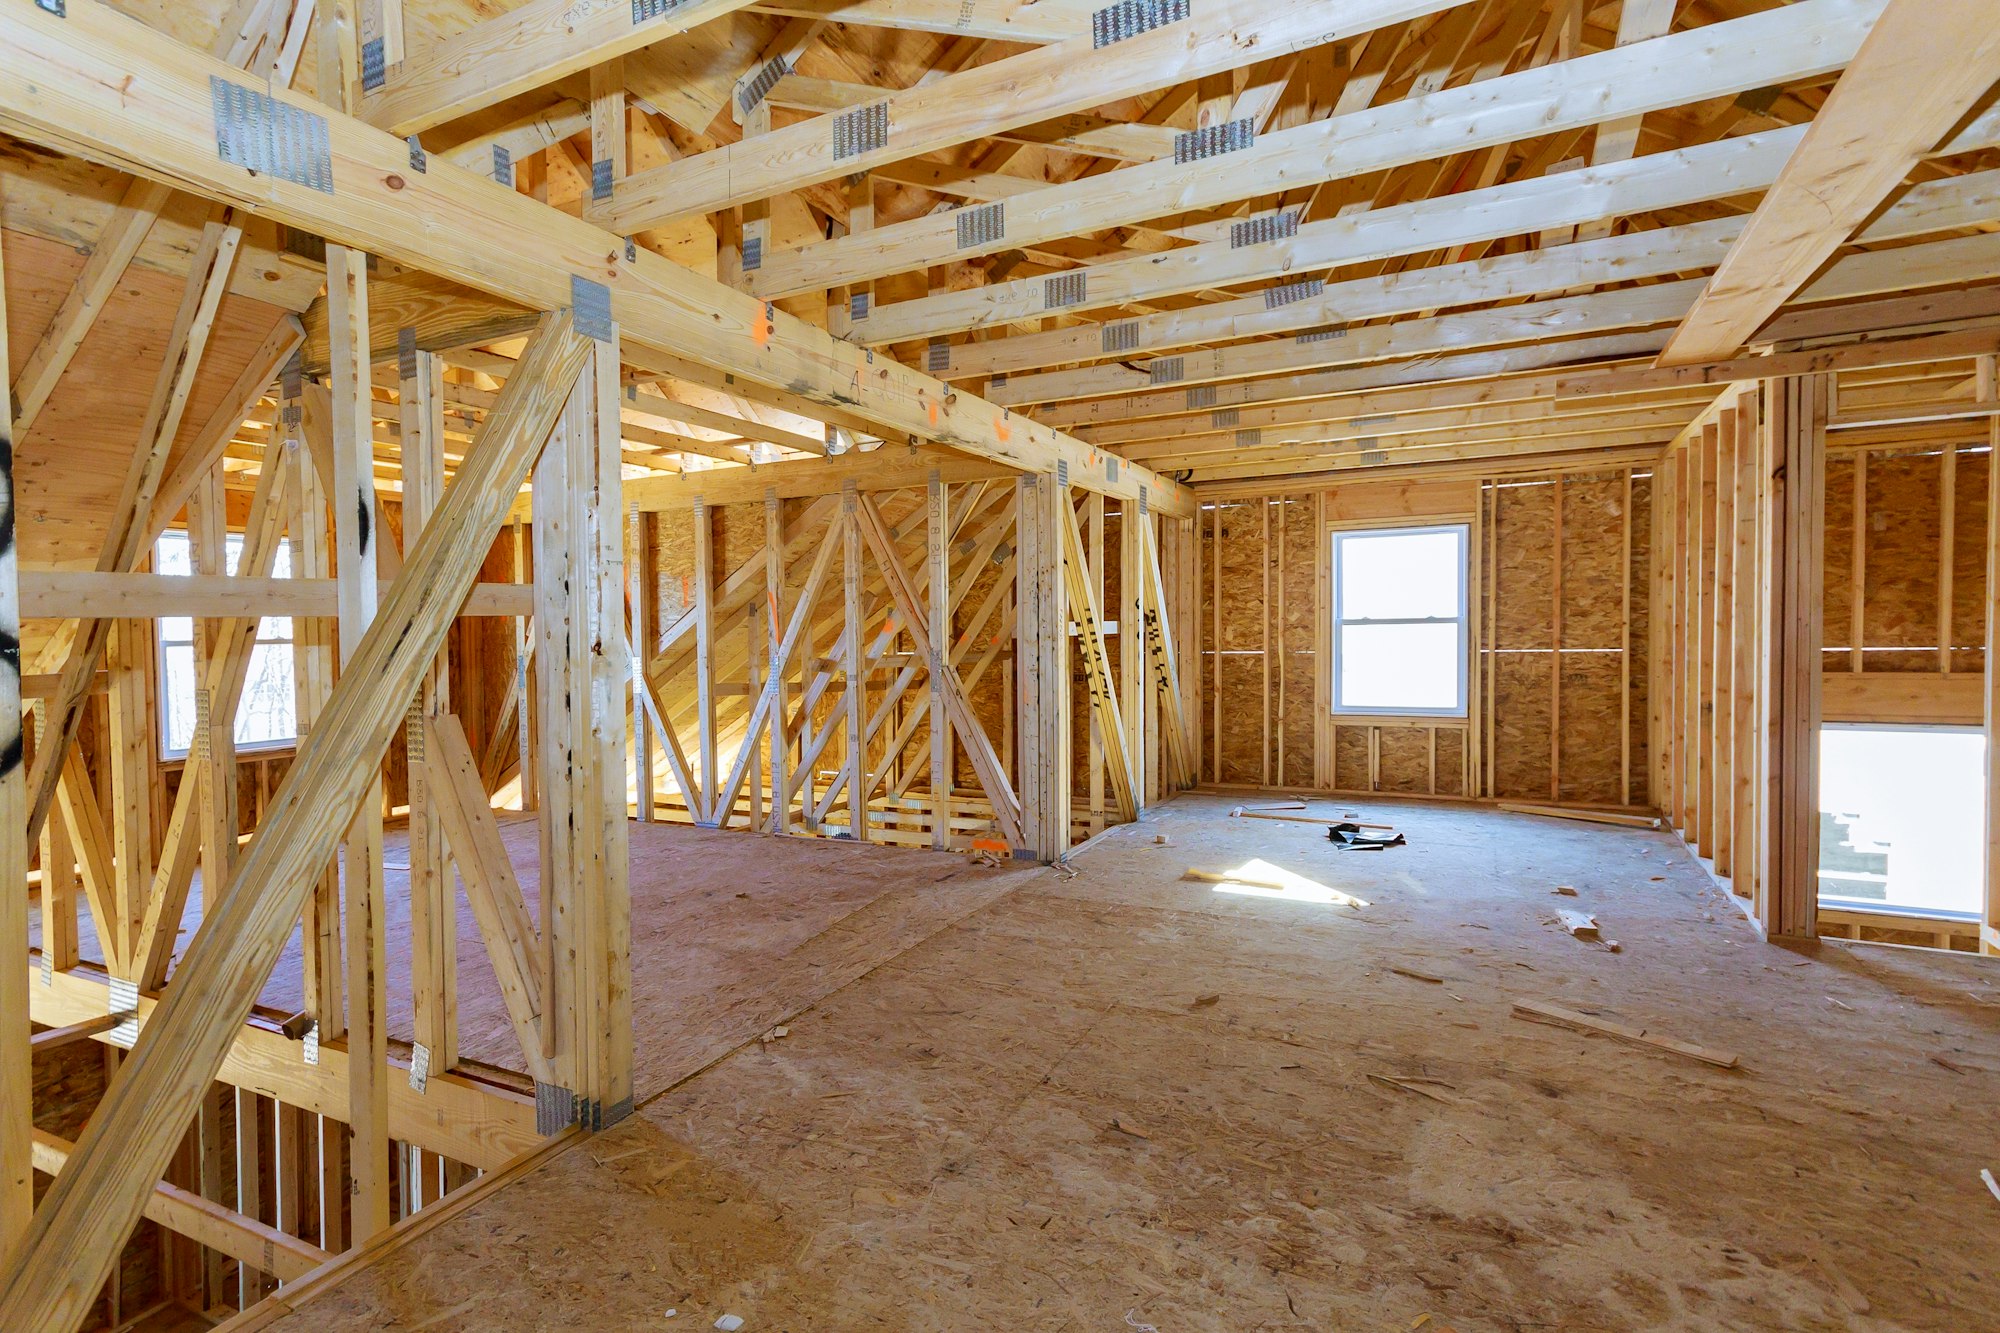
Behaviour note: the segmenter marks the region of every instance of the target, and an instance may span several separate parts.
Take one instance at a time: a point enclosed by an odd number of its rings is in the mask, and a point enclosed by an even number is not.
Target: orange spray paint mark
[[[1004,445],[1010,441],[1012,432],[1004,415],[995,418],[994,427],[995,435],[999,442]]]
[[[936,427],[939,423],[940,416],[938,403],[934,400],[926,399],[925,404],[929,426]]]
[[[770,341],[774,326],[774,311],[770,303],[760,303],[752,320],[751,333],[753,341],[760,350],[766,348]]]

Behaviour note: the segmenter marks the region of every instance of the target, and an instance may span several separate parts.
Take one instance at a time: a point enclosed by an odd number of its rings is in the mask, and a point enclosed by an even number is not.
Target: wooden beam
[[[864,418],[895,443],[924,440],[1037,471],[1067,460],[1076,483],[1118,498],[1135,497],[1142,485],[1161,512],[1188,513],[1185,488],[1141,469],[1104,467],[1104,455],[1050,429],[826,335],[823,331],[640,248],[628,253],[622,239],[434,158],[416,172],[405,142],[279,89],[273,100],[326,120],[330,192],[223,161],[216,152],[210,78],[236,79],[227,66],[174,44],[96,0],[72,0],[65,19],[17,4],[0,11],[0,131],[173,183],[182,190],[241,201],[259,214],[538,310],[566,307],[583,275],[607,288],[627,363],[688,357],[733,376],[743,387],[761,386]]]
[[[1100,359],[1107,341],[1115,342],[1124,356],[1258,335],[1340,330],[1364,320],[1518,298],[1710,268],[1719,263],[1745,225],[1742,217],[1729,217],[1447,264],[1413,268],[1330,284],[1301,299],[1275,302],[1261,293],[1118,320],[1111,339],[1104,324],[1092,323],[958,344],[949,349],[946,374],[954,379]],[[1983,224],[2000,208],[2000,171],[1945,178],[1915,187],[1858,233],[1856,240],[1883,241]],[[1906,282],[1926,281],[1929,271],[1912,268]],[[1939,257],[1955,263],[1953,251],[1935,251]]]
[[[930,32],[1028,44],[1054,43],[1090,33],[1093,13],[1103,7],[1100,0],[984,0],[970,9],[960,0],[763,0],[754,7],[759,13],[823,19],[849,25]]]
[[[687,0],[677,5],[646,6],[657,12],[642,18],[639,4],[578,4],[573,0],[531,0],[407,57],[400,68],[391,72],[381,87],[364,96],[361,108],[364,119],[399,136],[414,134],[681,33],[745,7],[751,0]]]
[[[25,619],[90,617],[150,619],[171,616],[255,618],[259,616],[336,617],[337,592],[334,580],[259,577],[242,575],[170,575],[28,568],[20,573],[22,614]],[[457,614],[465,616],[520,616],[532,613],[531,585],[511,583],[475,583]]]
[[[298,1279],[333,1257],[327,1251],[180,1187],[158,1181],[143,1205],[143,1215],[156,1223],[250,1267],[271,1272],[287,1282]],[[53,1177],[59,1176],[76,1148],[72,1143],[46,1131],[36,1130],[33,1136],[33,1169]]]
[[[1892,0],[1815,117],[1794,155],[1660,358],[1663,366],[1687,365],[1729,358],[1821,266],[2000,79],[2000,32],[1988,0]]]
[[[304,742],[231,886],[204,924],[133,1052],[84,1132],[72,1161],[45,1197],[26,1245],[18,1249],[0,1284],[0,1325],[73,1327],[93,1299],[177,1143],[299,917],[309,889],[376,776],[384,748],[467,587],[588,353],[566,314],[547,319],[368,632]]]
[[[1767,186],[1778,177],[1805,132],[1804,127],[1785,127],[1566,173],[1536,176],[1352,215],[1298,223],[1296,232],[1255,244],[1235,245],[1227,231],[1173,251],[1109,258],[1073,272],[1085,275],[1081,300],[1041,275],[878,306],[859,333],[868,343],[881,345],[1264,280],[1301,281],[1321,270],[1487,241],[1546,229],[1719,199]],[[1939,152],[1968,152],[2000,142],[2000,114],[1973,121]]]
[[[391,1132],[395,1138],[485,1170],[495,1168],[536,1141],[533,1101],[453,1073],[435,1075],[422,1095],[410,1088],[406,1077],[391,1077]],[[305,1064],[299,1043],[287,1037],[266,1017],[237,1028],[216,1078],[311,1113],[336,1117],[345,1113],[349,1056],[342,1041],[322,1041],[319,1065]],[[103,1016],[110,1006],[105,980],[87,974],[57,971],[48,986],[31,985],[34,1022],[48,1026],[66,1026]],[[143,1033],[159,1001],[143,989],[138,998],[139,1027]],[[92,1038],[105,1046],[115,1044],[107,1032]],[[392,1060],[392,1070],[406,1076],[407,1066]]]
[[[816,118],[632,175],[611,203],[592,211],[593,218],[619,234],[633,234],[682,217],[709,213],[1031,124],[1304,49],[1448,8],[1447,0],[1356,0],[1332,14],[1317,0],[1221,0],[1117,41],[1082,35],[885,95],[873,108],[858,108],[830,121]]]
[[[771,255],[750,280],[749,291],[772,298],[908,271],[941,254],[960,259],[1222,206],[1279,190],[1294,191],[1483,147],[1496,147],[1598,122],[1792,82],[1839,69],[1859,46],[1886,0],[1809,0],[1792,5],[1604,52],[1263,134],[1207,169],[1191,170],[1168,150],[1161,159],[1008,197],[998,223],[977,240],[960,241],[958,212],[947,210]]]

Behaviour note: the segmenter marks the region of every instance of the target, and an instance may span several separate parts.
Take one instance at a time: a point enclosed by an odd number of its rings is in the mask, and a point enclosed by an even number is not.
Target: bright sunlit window
[[[261,617],[236,718],[236,743],[245,748],[292,742],[297,734],[292,621],[290,617]],[[188,617],[162,617],[158,623],[162,742],[167,756],[185,757],[195,732],[197,671],[193,639],[194,621]],[[183,531],[163,533],[155,549],[155,570],[160,574],[185,575],[193,573],[188,535]],[[236,574],[241,554],[242,536],[231,534],[226,539],[226,570]],[[274,577],[291,577],[289,544],[277,545],[272,572]]]
[[[1840,725],[1821,729],[1819,895],[1826,905],[1975,916],[1983,909],[1984,739],[1978,728]]]
[[[1442,526],[1335,532],[1332,545],[1333,617],[1333,711],[1337,713],[1450,716],[1466,715],[1467,526]]]

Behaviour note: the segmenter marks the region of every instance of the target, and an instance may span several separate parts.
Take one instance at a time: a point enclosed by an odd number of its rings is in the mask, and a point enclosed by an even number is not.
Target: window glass
[[[295,741],[297,733],[294,685],[293,630],[291,617],[261,617],[236,717],[236,744],[247,748]],[[196,722],[197,665],[193,646],[194,622],[190,617],[162,617],[158,622],[162,744],[168,757],[184,757],[192,741]],[[156,545],[154,568],[160,574],[183,575],[194,573],[187,533],[175,531],[164,534]],[[236,574],[242,554],[242,537],[233,533],[225,539],[225,568]],[[280,542],[274,553],[272,576],[291,577],[289,543]]]
[[[1335,532],[1332,547],[1334,591],[1334,712],[1464,716],[1466,709],[1466,633],[1467,527],[1451,526]]]

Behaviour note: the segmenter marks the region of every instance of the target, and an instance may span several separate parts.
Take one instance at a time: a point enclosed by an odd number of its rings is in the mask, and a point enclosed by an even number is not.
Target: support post
[[[1772,557],[1766,604],[1767,645],[1764,665],[1768,701],[1762,765],[1767,795],[1758,917],[1768,937],[1801,939],[1815,937],[1819,838],[1818,791],[1822,618],[1820,591],[1823,565],[1825,425],[1829,409],[1830,375],[1816,373],[1767,382],[1766,473],[1770,494],[1766,512],[1772,528],[1767,549]]]
[[[533,493],[540,720],[543,978],[543,1048],[579,1122],[595,1131],[621,1119],[631,1110],[631,1032],[627,863],[629,828],[624,794],[626,673],[631,663],[624,636],[624,580],[616,340],[595,343],[535,471]]]
[[[342,872],[347,978],[351,1150],[350,1173],[352,1239],[359,1243],[391,1225],[387,1116],[386,902],[383,883],[380,754],[375,777],[345,837]],[[328,246],[328,294],[331,371],[328,399],[331,419],[336,594],[339,613],[338,658],[345,674],[376,612],[378,517],[373,480],[373,429],[366,256],[346,247]]]
[[[932,846],[939,851],[951,847],[952,788],[952,730],[947,708],[946,688],[941,678],[943,662],[948,659],[953,645],[947,523],[950,494],[937,469],[933,469],[927,481],[927,538],[929,633],[932,660],[928,667],[930,684],[929,695],[930,761],[932,796]]]
[[[1063,571],[1062,518],[1056,506],[1068,504],[1066,489],[1054,475],[1027,475],[1019,480],[1016,598],[1016,707],[1023,844],[1015,854],[1050,863],[1065,854],[1069,845],[1071,767],[1066,591]]]
[[[426,1051],[431,1071],[442,1072],[455,1066],[458,1058],[456,1013],[457,900],[432,792],[434,785],[425,738],[434,719],[451,708],[447,653],[442,649],[424,674],[405,724],[408,797],[408,862],[414,1039]],[[442,497],[444,485],[444,389],[442,360],[416,347],[415,330],[404,330],[399,349],[401,441],[403,475],[403,544],[411,553]]]

